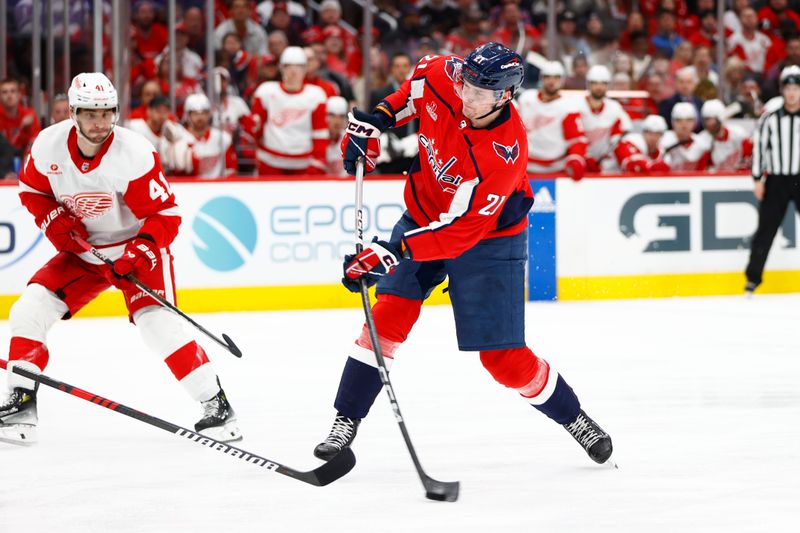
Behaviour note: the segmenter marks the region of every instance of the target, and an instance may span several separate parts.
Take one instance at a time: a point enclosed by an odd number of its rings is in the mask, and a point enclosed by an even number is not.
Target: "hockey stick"
[[[45,375],[14,366],[9,370],[7,361],[0,358],[0,367],[42,384],[156,427],[203,446],[223,453],[231,457],[304,482],[316,486],[325,486],[347,474],[355,466],[355,456],[350,448],[345,448],[329,461],[316,469],[307,472],[299,471],[265,458],[155,417],[49,377]]]
[[[189,322],[189,323],[237,357],[242,358],[242,353],[238,347],[229,336],[223,333],[221,339],[214,335],[183,312],[170,302],[158,294],[152,289],[139,280],[131,274],[126,274],[124,278],[135,285],[155,300],[161,305]],[[79,245],[113,269],[114,262],[78,235],[73,234],[73,238]]]
[[[370,338],[378,365],[378,371],[382,382],[387,392],[392,409],[417,472],[426,491],[426,497],[433,500],[454,502],[458,499],[460,482],[443,482],[435,480],[426,474],[418,458],[408,432],[386,368],[371,308],[366,280],[362,277],[360,283],[362,302]],[[364,158],[360,157],[356,163],[356,249],[358,254],[364,249],[363,224],[363,200]]]

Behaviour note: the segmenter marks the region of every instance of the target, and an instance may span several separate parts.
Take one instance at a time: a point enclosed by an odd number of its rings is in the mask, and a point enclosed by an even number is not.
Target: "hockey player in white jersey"
[[[726,108],[722,101],[715,99],[705,101],[701,110],[704,126],[704,130],[698,134],[703,144],[710,146],[704,161],[703,167],[713,171],[724,172],[740,170],[749,168],[752,155],[753,145],[746,131],[738,125],[724,123],[726,116]]]
[[[575,180],[579,180],[584,176],[586,168],[585,158],[587,141],[576,99],[565,97],[560,90],[563,82],[564,72],[563,66],[557,61],[547,62],[541,71],[541,90],[525,90],[518,98],[518,108],[527,132],[528,144],[528,173],[545,173],[566,172]]]
[[[68,92],[71,119],[46,128],[34,141],[20,177],[20,199],[58,253],[36,272],[10,311],[9,369],[17,366],[36,373],[44,371],[50,357],[46,337],[54,322],[68,319],[113,284],[122,291],[131,322],[137,326],[147,347],[161,357],[192,399],[200,402],[204,414],[194,429],[217,440],[228,441],[241,439],[234,413],[204,350],[193,339],[178,316],[162,307],[122,276],[132,274],[169,301],[174,301],[175,292],[170,245],[177,234],[180,220],[174,195],[164,176],[158,156],[151,143],[133,131],[115,125],[118,118],[117,92],[103,73],[82,73],[75,77]],[[0,401],[0,438],[12,442],[36,442],[37,434],[36,382],[8,372],[8,397]],[[75,238],[81,237],[114,261],[113,268],[93,257]]]
[[[254,133],[258,142],[256,152],[259,174],[320,174],[325,172],[328,131],[326,123],[326,95],[321,87],[304,82],[307,66],[307,56],[301,47],[289,46],[281,54],[280,63],[282,82],[270,81],[262,83],[254,93],[252,111],[258,118]]]
[[[194,94],[187,97],[184,104],[184,115],[189,136],[187,140],[190,146],[192,166],[189,170],[190,174],[203,178],[219,178],[233,175],[237,168],[237,160],[232,141],[232,137],[229,133],[210,125],[211,109],[210,100],[203,94]]]
[[[666,132],[660,142],[660,147],[664,153],[663,158],[672,171],[693,171],[700,170],[703,163],[703,159],[710,146],[707,140],[699,137],[693,131],[695,127],[697,118],[696,110],[693,104],[686,102],[679,102],[672,108],[671,115],[673,129]]]
[[[628,133],[618,143],[615,154],[619,161],[621,169],[626,172],[647,173],[665,172],[670,170],[663,158],[663,152],[660,147],[660,142],[663,135],[667,130],[667,122],[659,115],[649,115],[642,122],[642,133]]]
[[[609,70],[605,66],[595,65],[588,70],[587,77],[587,95],[578,101],[578,108],[580,112],[588,144],[586,150],[586,168],[588,172],[612,171],[618,169],[618,163],[615,151],[622,137],[631,130],[632,124],[628,115],[617,101],[606,97],[611,77]]]
[[[130,129],[141,135],[153,145],[158,153],[163,167],[167,173],[188,175],[191,164],[191,155],[187,141],[188,137],[186,130],[178,123],[176,118],[170,114],[170,102],[166,97],[158,95],[151,100],[148,105],[146,118],[129,120],[126,125]]]

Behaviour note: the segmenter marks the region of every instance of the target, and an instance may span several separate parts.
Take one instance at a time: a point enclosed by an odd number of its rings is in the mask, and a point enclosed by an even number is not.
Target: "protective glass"
[[[456,94],[461,98],[464,103],[468,103],[476,106],[493,105],[502,97],[503,91],[480,88],[470,84],[462,79],[461,83],[456,83],[455,88]]]

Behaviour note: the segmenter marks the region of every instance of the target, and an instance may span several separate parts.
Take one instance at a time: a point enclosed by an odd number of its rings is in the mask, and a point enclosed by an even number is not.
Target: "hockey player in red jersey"
[[[533,173],[544,173],[565,172],[576,180],[582,179],[586,170],[586,156],[587,139],[576,99],[565,96],[561,92],[564,75],[563,65],[556,61],[550,61],[541,69],[542,84],[539,90],[529,90],[522,92],[518,98],[519,112],[527,132],[528,156],[527,171]]]
[[[379,151],[378,139],[382,131],[419,117],[419,156],[409,170],[405,191],[406,211],[395,226],[389,241],[376,240],[359,254],[345,257],[343,285],[357,293],[361,277],[371,284],[377,282],[377,302],[372,309],[387,368],[417,320],[423,300],[448,276],[459,349],[479,353],[483,366],[501,384],[518,392],[526,402],[565,427],[598,464],[607,461],[612,451],[611,438],[584,413],[574,392],[560,375],[526,346],[524,331],[524,293],[528,214],[534,199],[526,173],[527,153],[525,128],[511,100],[523,81],[523,59],[515,52],[495,42],[477,48],[466,59],[453,55],[421,58],[411,78],[377,105],[371,114],[353,109],[342,145],[345,170],[354,174],[357,156],[366,155],[366,170],[373,170]],[[313,450],[317,458],[328,459],[353,442],[360,421],[366,416],[382,386],[368,333],[365,325],[345,364],[334,406],[338,410],[329,436]]]
[[[43,372],[48,362],[47,332],[56,321],[68,319],[113,284],[122,291],[130,317],[149,349],[161,357],[192,398],[202,404],[203,418],[194,426],[197,431],[223,442],[242,438],[231,407],[204,350],[193,339],[178,316],[165,309],[121,276],[132,274],[169,301],[175,301],[175,286],[169,245],[177,235],[180,221],[174,196],[166,180],[153,145],[136,132],[115,125],[118,118],[117,92],[103,73],[82,73],[74,78],[68,93],[71,119],[44,129],[34,142],[20,178],[20,199],[58,252],[33,277],[11,309],[9,319],[11,333],[9,367],[18,366],[32,372]],[[0,440],[35,442],[37,435],[36,386],[32,380],[8,372],[9,398],[0,401]],[[113,269],[90,254],[75,240],[76,236],[86,240],[114,261]]]

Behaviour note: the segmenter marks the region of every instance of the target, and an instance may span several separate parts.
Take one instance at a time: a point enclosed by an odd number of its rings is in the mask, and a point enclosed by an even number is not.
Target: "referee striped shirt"
[[[755,180],[759,180],[765,172],[769,175],[789,176],[800,177],[800,112],[788,113],[782,105],[779,109],[769,112],[760,120],[753,139],[754,151],[752,161],[752,175]]]

